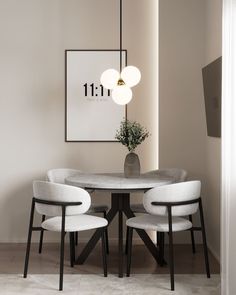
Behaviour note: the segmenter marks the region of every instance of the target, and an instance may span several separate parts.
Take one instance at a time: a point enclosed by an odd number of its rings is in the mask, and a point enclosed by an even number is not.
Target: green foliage
[[[146,128],[142,127],[139,123],[135,121],[123,120],[120,125],[120,129],[116,131],[115,139],[116,138],[122,144],[127,147],[130,152],[133,152],[138,145],[140,144],[150,135]]]

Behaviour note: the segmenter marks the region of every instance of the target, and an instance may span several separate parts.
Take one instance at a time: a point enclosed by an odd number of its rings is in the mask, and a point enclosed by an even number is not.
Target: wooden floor
[[[42,254],[38,254],[38,244],[32,244],[29,267],[29,274],[57,274],[59,270],[59,244],[44,244],[43,246],[43,250]],[[197,253],[193,255],[191,251],[191,245],[175,245],[174,249],[175,269],[175,274],[200,274],[205,273],[203,250],[201,245],[197,245]],[[0,274],[19,274],[23,272],[23,269],[26,244],[0,244]],[[144,245],[134,245],[133,247],[131,273],[136,274],[165,274],[169,273],[168,266],[161,267],[157,265],[155,261]],[[98,244],[84,264],[85,265],[77,265],[73,268],[70,267],[69,262],[69,252],[68,245],[66,245],[65,266],[65,273],[70,274],[93,274],[102,273],[102,267],[101,248],[99,244]],[[118,254],[117,256],[118,247],[115,245],[110,246],[110,253],[108,256],[108,273],[116,274],[118,266]],[[210,266],[212,275],[220,272],[220,266],[216,259],[209,253]],[[84,245],[80,244],[77,248],[77,252],[79,253]],[[165,257],[168,262],[168,247],[165,250]],[[126,256],[124,256],[124,271],[125,269]]]

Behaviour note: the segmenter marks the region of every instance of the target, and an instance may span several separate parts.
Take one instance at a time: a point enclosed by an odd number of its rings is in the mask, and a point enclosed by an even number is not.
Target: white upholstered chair
[[[65,179],[68,177],[81,173],[81,171],[76,169],[64,168],[59,168],[55,169],[52,169],[48,171],[47,172],[47,180],[50,182],[54,183],[65,184]],[[103,204],[99,205],[94,205],[92,203],[87,213],[89,214],[94,213],[102,213],[104,218],[106,218],[106,213],[108,209],[108,206]],[[44,234],[44,230],[42,229],[40,233],[39,249],[39,253],[43,252],[42,251],[43,238]],[[106,250],[108,254],[109,252],[108,231],[107,232],[107,228],[105,233],[106,239]],[[78,240],[78,234],[76,231],[75,236],[75,243],[77,246]],[[42,215],[42,222],[45,221],[45,215]],[[92,190],[87,192],[92,193]]]
[[[177,183],[186,181],[187,177],[187,171],[183,169],[179,168],[167,168],[163,169],[153,170],[146,173],[147,175],[151,175],[159,177],[164,177],[171,178],[173,179],[173,183]],[[164,255],[164,233],[160,233],[158,232],[157,231],[156,236],[157,245],[160,246],[160,250],[163,254]],[[136,204],[131,204],[131,210],[135,213],[141,213],[145,214],[146,212],[145,207],[144,209],[143,203],[140,203]],[[192,230],[191,232],[192,252],[195,253],[195,244],[194,233]],[[126,242],[126,255],[127,253],[127,243],[128,231],[127,229]],[[190,221],[192,221],[192,216],[189,216]]]
[[[173,248],[173,232],[176,232],[194,229],[197,230],[201,230],[202,234],[204,250],[207,277],[210,277],[210,274],[208,258],[208,254],[202,204],[200,195],[201,193],[201,181],[188,181],[185,182],[156,187],[146,192],[143,198],[143,204],[147,214],[132,218],[127,220],[126,224],[129,229],[128,242],[127,271],[127,276],[131,275],[130,274],[132,239],[133,229],[140,229],[166,233],[169,233],[169,259],[171,283],[171,290],[174,290],[174,271]],[[194,214],[198,211],[199,207],[200,214],[201,226],[194,228],[191,221],[182,217]]]
[[[173,183],[177,183],[186,181],[187,177],[187,171],[183,169],[177,168],[165,168],[167,169],[163,169],[153,170],[148,172],[145,174],[156,176],[166,177],[169,178],[169,177],[173,179]],[[136,204],[131,204],[131,210],[135,213],[146,213],[146,211],[143,205],[143,203],[140,203]]]
[[[105,247],[105,229],[108,223],[105,218],[98,217],[85,214],[89,209],[91,204],[91,199],[89,193],[84,189],[62,184],[58,184],[42,181],[34,181],[33,186],[33,191],[34,195],[32,202],[28,235],[24,272],[24,278],[27,277],[29,258],[31,241],[32,231],[37,231],[42,229],[49,231],[60,232],[61,236],[60,265],[60,269],[59,290],[63,290],[64,249],[65,232],[70,232],[71,263],[74,263],[74,232],[101,228],[102,247],[104,275],[107,276],[106,252]],[[33,222],[35,209],[40,215],[52,216],[41,223],[41,227],[34,227]]]
[[[52,169],[47,172],[47,177],[48,181],[55,183],[58,183],[65,184],[65,179],[68,177],[73,176],[77,174],[81,173],[81,170],[66,168],[58,168],[56,169]],[[102,205],[97,205],[91,204],[90,209],[89,207],[88,213],[102,213],[105,215],[106,215],[106,211],[109,209],[107,205],[101,204]],[[89,193],[91,193],[94,191],[90,190]]]

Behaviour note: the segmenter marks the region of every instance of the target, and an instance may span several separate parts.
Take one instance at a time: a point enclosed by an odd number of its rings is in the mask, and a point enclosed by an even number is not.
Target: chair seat
[[[146,230],[150,230],[162,232],[169,232],[168,217],[164,216],[152,215],[146,214],[141,216],[131,218],[127,220],[126,225],[130,227]],[[190,221],[180,217],[172,217],[172,228],[173,232],[175,232],[189,229],[192,227],[192,223]]]
[[[109,209],[107,205],[91,205],[88,211],[88,213],[101,213],[105,212]]]
[[[80,214],[82,215],[66,216],[65,221],[65,231],[68,232],[72,232],[81,231],[99,228],[107,226],[108,223],[106,219],[101,217],[93,216],[85,214]],[[60,216],[56,217],[50,218],[44,221],[41,225],[45,230],[60,232],[61,230],[62,217]]]
[[[144,207],[142,203],[138,204],[131,204],[131,206],[130,206],[132,211],[135,213],[147,213],[147,212]]]

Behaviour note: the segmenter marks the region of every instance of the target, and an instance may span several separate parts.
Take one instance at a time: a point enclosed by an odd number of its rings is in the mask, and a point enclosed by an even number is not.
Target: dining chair
[[[47,180],[50,182],[54,183],[65,184],[65,179],[68,177],[81,173],[81,171],[76,169],[64,168],[59,168],[55,169],[52,169],[48,171],[47,172]],[[108,206],[103,204],[99,205],[94,205],[92,204],[89,209],[87,213],[89,214],[98,213],[102,213],[104,218],[106,218],[106,213],[109,208],[108,207]],[[44,229],[42,229],[40,233],[39,248],[38,252],[41,253],[42,251],[43,239],[44,233]],[[108,230],[106,229],[105,233],[106,241],[106,249],[108,255],[109,253]],[[77,246],[78,242],[78,234],[76,231],[75,236],[75,243]],[[44,222],[47,216],[43,215],[42,216],[42,222]],[[90,190],[92,191],[88,191],[90,194],[94,191]]]
[[[149,171],[150,172],[144,173],[147,175],[151,175],[159,177],[165,177],[173,179],[173,183],[177,183],[186,181],[187,177],[187,171],[183,169],[179,168],[164,168],[166,169],[161,169]],[[160,251],[163,252],[163,256],[164,254],[164,241],[165,241],[164,237],[164,233],[159,233],[158,231],[156,234],[156,239],[157,243],[160,247]],[[146,213],[146,211],[143,205],[143,203],[140,203],[136,204],[131,204],[131,210],[135,213]],[[195,243],[194,232],[193,230],[190,231],[192,247],[192,252],[195,253],[196,251]],[[128,231],[127,229],[126,236],[126,249],[125,251],[127,255],[127,243]],[[190,214],[189,219],[192,223],[192,217]]]
[[[169,234],[169,262],[170,268],[171,290],[174,290],[174,264],[173,241],[173,233],[176,232],[190,230],[192,229],[201,231],[202,233],[203,244],[207,277],[210,278],[210,272],[205,228],[202,202],[200,194],[201,192],[201,181],[196,180],[156,187],[146,192],[143,198],[143,204],[145,209],[148,214],[146,214],[128,219],[126,223],[127,227],[129,227],[128,244],[127,267],[127,276],[130,276],[131,259],[132,241],[133,229],[139,229],[155,231]],[[193,227],[193,223],[182,216],[188,216],[196,213],[199,208],[201,225],[200,227]]]
[[[42,181],[33,181],[33,195],[31,209],[27,244],[24,271],[24,278],[27,278],[30,251],[32,232],[35,231],[41,231],[42,228],[47,231],[60,232],[61,237],[60,254],[60,267],[59,286],[59,290],[63,289],[64,252],[65,233],[70,232],[70,259],[72,264],[74,263],[75,253],[74,232],[101,228],[102,251],[102,255],[104,274],[105,278],[107,275],[107,268],[105,242],[105,230],[108,223],[105,218],[84,214],[88,211],[91,204],[91,199],[88,192],[81,188],[71,186],[62,184],[58,184]],[[35,208],[39,214],[51,217],[41,223],[41,227],[36,227],[33,225]]]
[[[179,168],[167,168],[163,169],[159,169],[150,171],[144,174],[149,175],[151,175],[159,177],[165,177],[173,179],[173,183],[177,183],[186,181],[187,177],[187,171],[183,169]],[[143,203],[140,203],[136,204],[131,204],[131,208],[134,213],[146,213],[146,211],[143,205]]]

